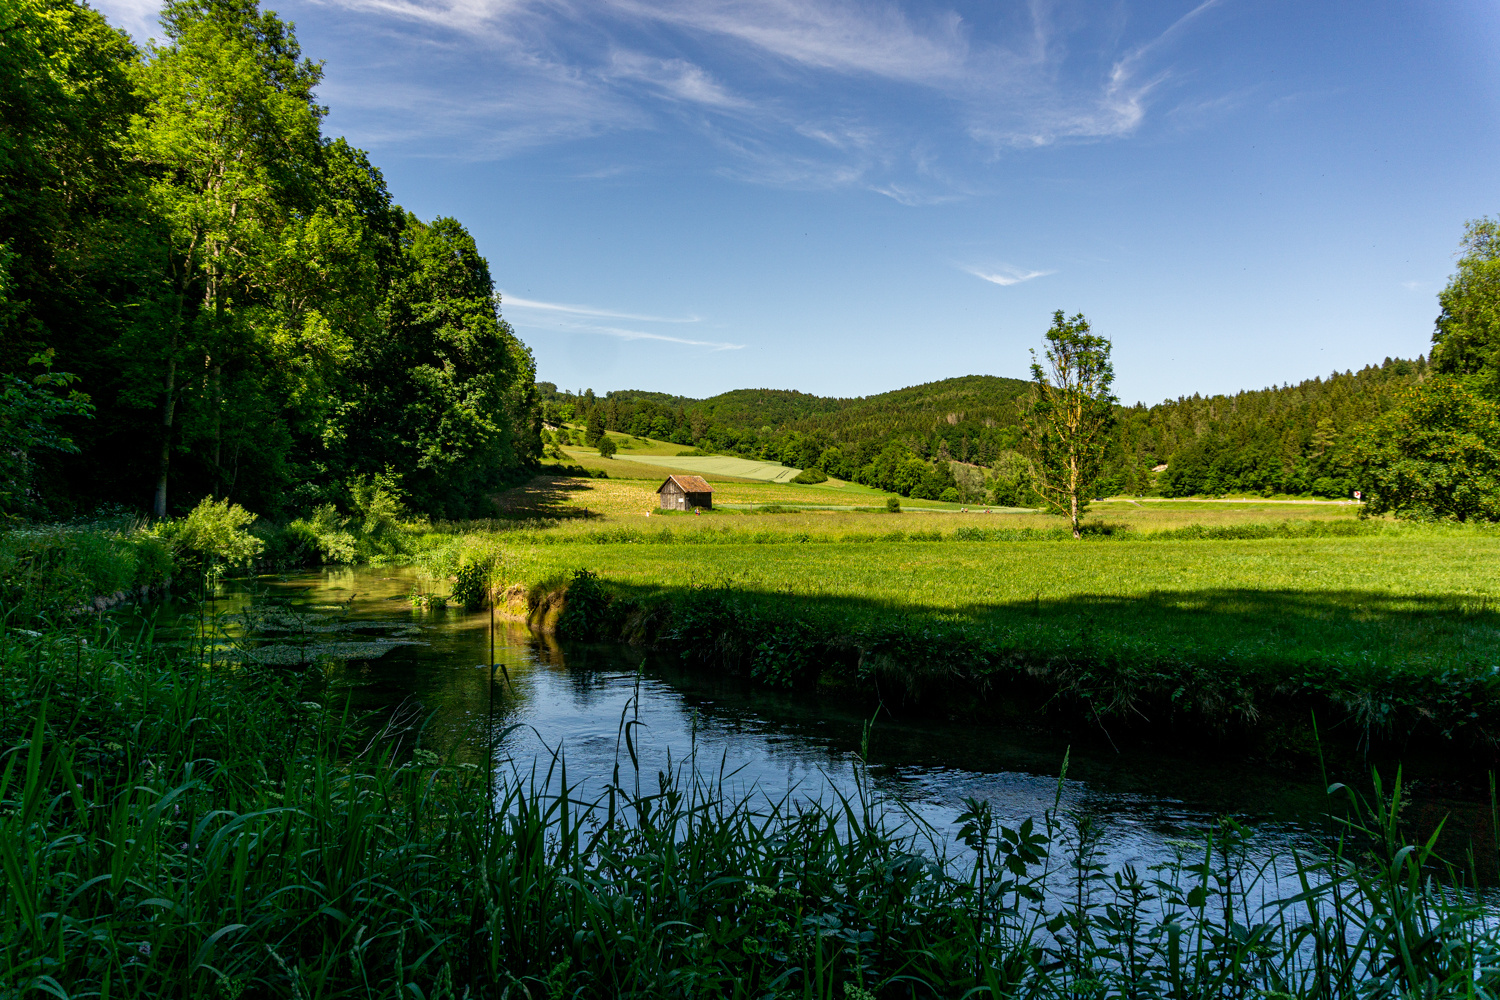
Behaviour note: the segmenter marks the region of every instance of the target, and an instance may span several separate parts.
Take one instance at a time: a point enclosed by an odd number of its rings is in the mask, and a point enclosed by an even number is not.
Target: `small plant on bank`
[[[218,500],[208,497],[203,500],[183,519],[158,523],[155,534],[168,544],[181,560],[195,561],[212,577],[220,576],[228,568],[237,568],[251,565],[265,547],[264,542],[250,533],[249,528],[258,517],[226,499]]]
[[[892,496],[887,498],[885,506],[886,511],[890,513],[900,513],[901,507],[900,501],[898,497]]]

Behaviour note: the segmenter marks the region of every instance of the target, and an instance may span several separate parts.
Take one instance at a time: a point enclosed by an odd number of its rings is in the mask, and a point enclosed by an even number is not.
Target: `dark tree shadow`
[[[504,520],[564,520],[601,518],[603,514],[570,504],[571,497],[588,490],[587,481],[573,477],[540,474],[525,483],[504,491],[492,497],[496,518]]]

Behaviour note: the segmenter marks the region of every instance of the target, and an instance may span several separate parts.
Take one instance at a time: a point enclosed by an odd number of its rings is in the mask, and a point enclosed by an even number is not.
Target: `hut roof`
[[[689,475],[670,475],[658,489],[658,493],[662,492],[669,483],[675,483],[677,487],[686,493],[712,492],[712,488],[702,477]]]

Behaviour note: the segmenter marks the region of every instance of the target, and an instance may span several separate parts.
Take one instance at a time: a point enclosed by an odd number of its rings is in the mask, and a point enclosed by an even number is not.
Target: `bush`
[[[620,623],[620,610],[613,597],[604,590],[597,575],[587,569],[578,569],[567,588],[564,610],[558,621],[558,631],[569,636],[587,640],[616,637],[611,630]]]
[[[829,478],[823,470],[818,468],[812,468],[801,471],[797,476],[792,478],[791,482],[801,484],[814,484],[826,482]]]
[[[887,512],[892,513],[900,513],[901,507],[899,498],[892,496],[887,499],[885,507]]]
[[[154,533],[179,556],[184,556],[220,571],[223,566],[248,566],[264,550],[264,542],[246,530],[258,517],[226,499],[218,500],[209,497],[202,500],[185,519],[159,522]]]
[[[598,442],[598,452],[600,457],[606,459],[612,458],[616,454],[617,446],[613,439],[605,437]]]
[[[305,565],[311,563],[353,563],[358,549],[356,539],[347,529],[348,521],[340,515],[332,504],[324,504],[315,510],[312,517],[293,521],[282,535],[288,543],[285,549],[285,565]],[[279,551],[273,555],[280,557],[283,553]]]
[[[938,498],[941,502],[952,503],[957,503],[960,499],[957,489],[950,487],[942,491]]]

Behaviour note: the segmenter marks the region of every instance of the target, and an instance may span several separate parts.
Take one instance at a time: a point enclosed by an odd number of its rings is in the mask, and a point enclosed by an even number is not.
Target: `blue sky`
[[[1405,3],[1226,0],[1195,2],[851,3],[841,0],[274,0],[266,5],[296,23],[305,53],[326,63],[327,130],[372,151],[398,201],[421,216],[455,215],[473,231],[504,296],[503,313],[535,352],[540,377],[568,388],[640,388],[699,396],[763,385],[847,397],[968,373],[1022,377],[1054,309],[1083,313],[1114,345],[1118,393],[1126,403],[1266,386],[1425,351],[1464,220],[1500,210],[1500,7],[1488,2]],[[101,0],[101,10],[141,38],[155,31],[151,0]]]

